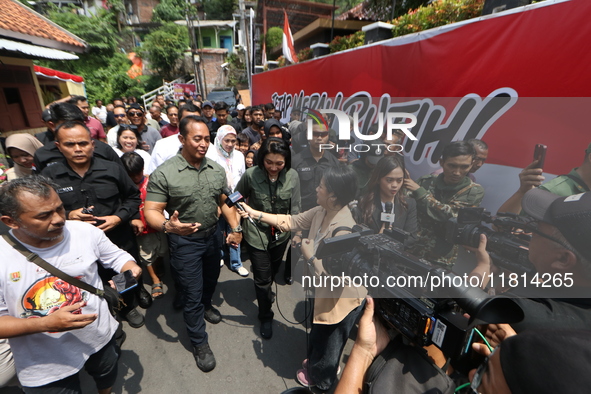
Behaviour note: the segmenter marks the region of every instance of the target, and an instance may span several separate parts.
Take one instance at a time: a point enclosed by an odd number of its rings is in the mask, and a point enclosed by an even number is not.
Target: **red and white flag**
[[[283,49],[283,55],[288,62],[292,63],[297,63],[298,61],[294,46],[293,38],[291,32],[286,11],[284,9],[284,16],[283,39],[282,45]]]

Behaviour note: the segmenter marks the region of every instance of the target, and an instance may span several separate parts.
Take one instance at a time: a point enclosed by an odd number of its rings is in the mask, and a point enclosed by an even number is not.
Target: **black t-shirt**
[[[292,157],[291,167],[297,171],[300,181],[300,185],[302,212],[304,212],[316,206],[317,206],[316,189],[320,183],[324,172],[330,167],[337,167],[341,164],[336,157],[328,152],[324,152],[323,156],[317,161],[312,155],[310,149],[306,149]]]

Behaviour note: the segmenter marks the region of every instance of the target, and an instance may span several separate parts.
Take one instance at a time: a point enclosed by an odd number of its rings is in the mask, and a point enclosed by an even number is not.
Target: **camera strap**
[[[104,290],[96,288],[89,284],[71,276],[65,273],[54,266],[47,262],[38,255],[32,252],[16,239],[11,233],[2,235],[5,241],[16,250],[22,254],[28,261],[33,263],[44,269],[51,274],[81,289],[85,290],[102,298],[104,298]]]
[[[581,193],[590,191],[589,187],[579,178],[570,174],[566,174],[562,176],[565,176],[569,178],[577,184],[577,188]]]
[[[336,228],[335,228],[332,233],[331,237],[335,237],[336,234],[341,231],[349,231],[349,233],[351,233],[353,232],[352,228],[345,226],[340,226]]]

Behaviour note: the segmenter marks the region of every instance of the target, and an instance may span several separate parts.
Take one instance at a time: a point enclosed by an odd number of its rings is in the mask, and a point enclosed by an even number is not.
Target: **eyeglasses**
[[[139,112],[139,111],[137,112],[128,112],[127,116],[128,115],[130,117],[141,117],[143,116],[143,112]]]
[[[478,389],[482,382],[483,375],[488,371],[488,364],[490,359],[498,348],[497,346],[485,359],[481,365],[477,368],[476,372],[473,377],[470,387],[473,394],[479,394]]]
[[[319,137],[323,138],[329,135],[329,132],[313,132],[313,137]]]
[[[123,114],[117,114],[113,115],[115,118],[123,118],[127,115]]]

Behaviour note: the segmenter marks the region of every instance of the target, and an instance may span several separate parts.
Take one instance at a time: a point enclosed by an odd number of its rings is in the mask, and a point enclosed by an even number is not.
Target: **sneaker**
[[[272,321],[266,321],[261,323],[260,330],[260,334],[263,339],[269,339],[271,338],[273,333],[272,328]]]
[[[212,351],[207,343],[200,346],[195,346],[193,350],[193,354],[197,365],[200,370],[204,372],[208,372],[214,369],[216,365],[216,361]]]
[[[220,267],[223,267],[224,265],[224,261],[222,258],[220,261]]]
[[[142,315],[138,312],[136,308],[134,308],[127,313],[124,318],[128,321],[129,325],[133,328],[137,328],[142,327],[145,323],[143,315]]]
[[[241,266],[237,269],[233,271],[243,277],[247,277],[249,275],[249,271],[245,268],[242,266]]]
[[[205,320],[212,324],[218,324],[222,319],[222,317],[220,313],[216,308],[212,307],[209,307],[211,308],[205,310],[204,316]]]

